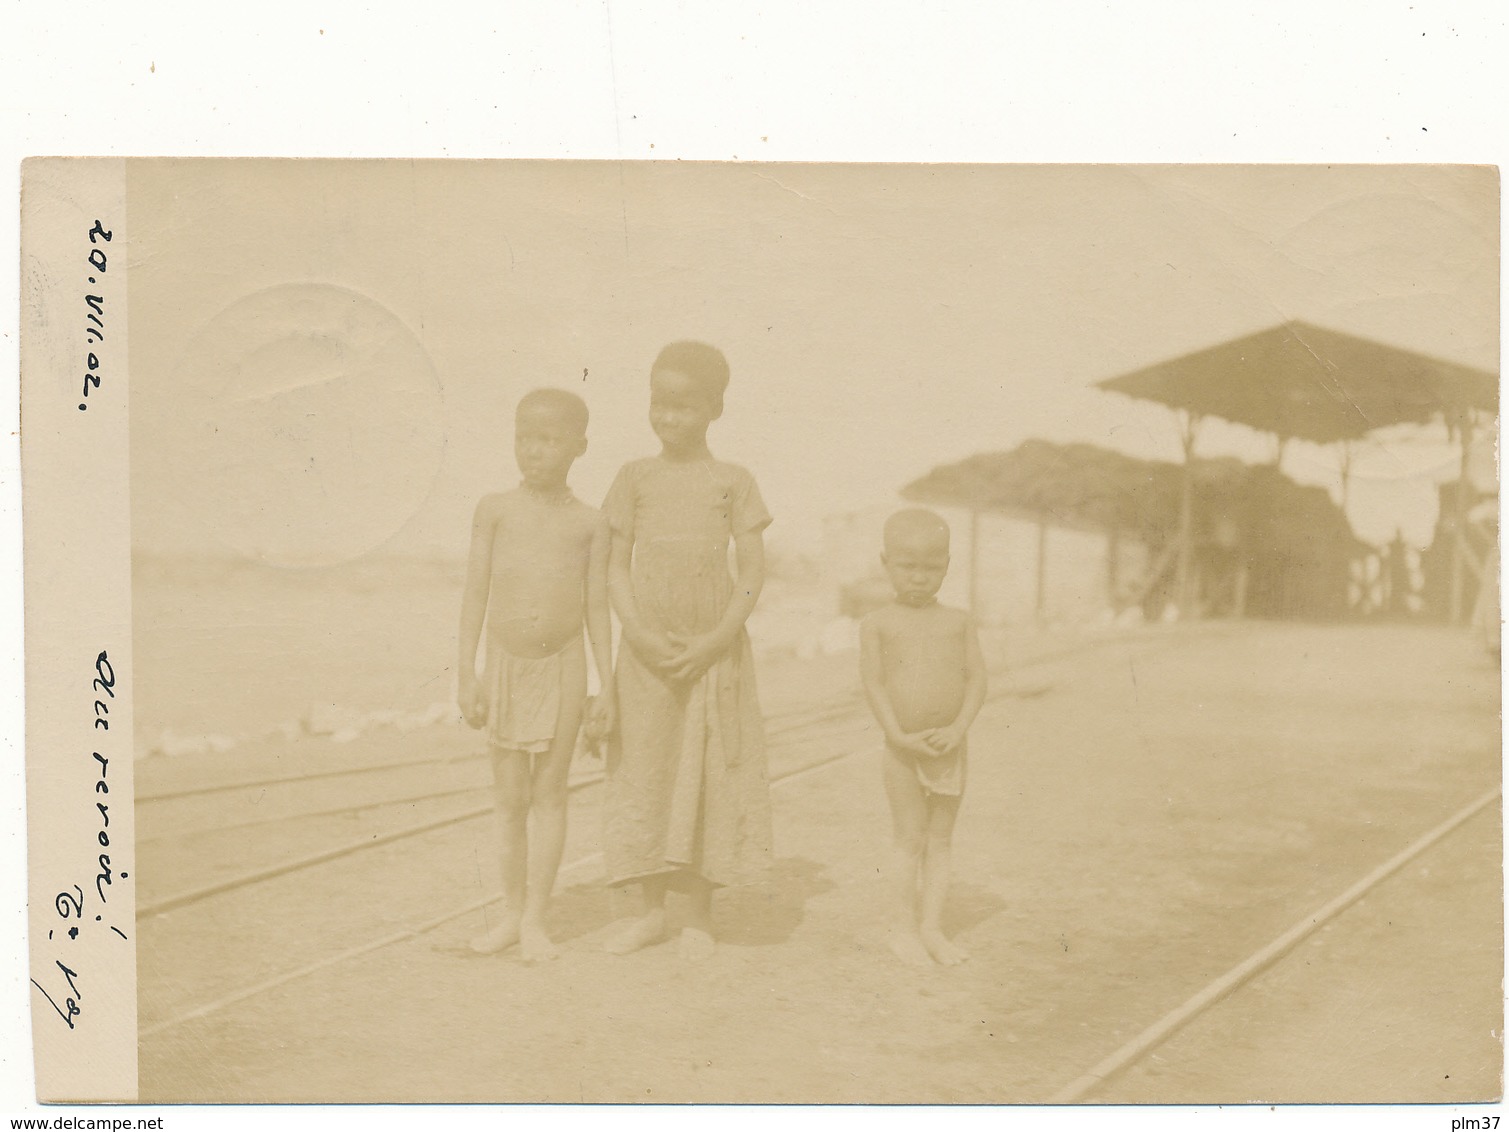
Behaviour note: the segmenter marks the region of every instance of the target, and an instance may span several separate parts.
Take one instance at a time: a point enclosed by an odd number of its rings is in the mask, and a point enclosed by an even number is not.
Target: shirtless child
[[[487,730],[499,824],[504,899],[502,920],[470,945],[479,953],[498,953],[517,942],[526,961],[552,959],[557,953],[546,931],[545,914],[562,855],[566,829],[567,776],[586,704],[585,622],[603,692],[595,700],[586,724],[596,739],[612,730],[613,694],[607,588],[608,525],[601,513],[575,499],[565,481],[572,464],[586,449],[587,407],[574,393],[546,389],[527,393],[516,410],[515,455],[524,480],[516,490],[483,497],[475,512],[460,624],[458,700],[469,726]],[[478,681],[475,661],[486,615],[485,675]]]
[[[975,626],[965,611],[939,605],[936,598],[949,566],[949,529],[941,518],[928,510],[912,509],[894,513],[885,525],[882,561],[895,592],[895,601],[865,617],[861,631],[861,671],[868,701],[886,737],[884,781],[893,816],[894,844],[890,877],[893,912],[888,943],[898,957],[915,965],[960,963],[968,956],[942,933],[941,916],[949,878],[952,831],[965,784],[967,731],[985,700],[986,674]]]

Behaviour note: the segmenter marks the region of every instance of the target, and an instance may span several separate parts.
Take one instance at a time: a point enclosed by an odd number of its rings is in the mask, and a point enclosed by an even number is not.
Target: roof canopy
[[[1099,387],[1202,415],[1216,416],[1279,436],[1325,444],[1359,438],[1376,429],[1405,422],[1425,423],[1441,412],[1450,417],[1470,409],[1498,412],[1498,379],[1491,373],[1300,322],[1292,322],[1098,383]]]

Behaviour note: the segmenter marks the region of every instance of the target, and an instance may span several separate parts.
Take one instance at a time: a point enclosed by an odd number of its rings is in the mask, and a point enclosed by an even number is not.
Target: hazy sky
[[[1417,167],[1045,167],[240,162],[134,163],[129,180],[134,536],[142,550],[264,553],[284,562],[332,561],[369,551],[462,554],[476,496],[518,482],[511,451],[512,407],[525,390],[547,384],[578,390],[593,411],[589,450],[571,477],[579,496],[596,504],[623,461],[656,450],[646,419],[648,363],[667,340],[698,336],[723,347],[734,369],[725,416],[709,435],[715,454],[753,469],[778,520],[770,537],[789,547],[811,542],[824,515],[881,501],[934,465],[1037,437],[1094,442],[1142,456],[1178,457],[1170,413],[1090,388],[1103,378],[1296,317],[1497,372],[1497,184],[1491,169]],[[1400,522],[1414,538],[1428,538],[1435,505],[1429,478],[1453,475],[1449,451],[1417,442],[1368,446],[1357,456],[1351,517],[1362,536],[1381,540]],[[1265,458],[1270,442],[1237,427],[1209,427],[1201,452]],[[1335,452],[1294,444],[1284,466],[1296,479],[1334,483]]]

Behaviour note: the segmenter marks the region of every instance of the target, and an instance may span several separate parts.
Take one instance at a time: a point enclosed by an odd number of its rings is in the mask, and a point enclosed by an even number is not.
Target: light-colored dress
[[[749,638],[742,628],[732,648],[695,682],[677,682],[648,667],[627,642],[619,649],[616,672],[619,713],[618,731],[608,753],[604,837],[609,883],[619,884],[656,874],[689,869],[715,884],[730,885],[756,880],[770,857],[771,817],[763,728]],[[729,547],[733,536],[763,529],[771,520],[752,476],[742,468],[709,459],[681,464],[653,456],[624,465],[602,506],[615,534],[630,540],[633,550],[631,572],[636,609],[646,628],[688,636],[713,630],[724,615],[733,592]]]

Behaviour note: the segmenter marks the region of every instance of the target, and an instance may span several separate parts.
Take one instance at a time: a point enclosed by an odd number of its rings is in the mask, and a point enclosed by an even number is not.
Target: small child
[[[460,622],[458,702],[469,726],[487,729],[500,830],[504,909],[502,921],[471,944],[473,951],[490,955],[518,943],[527,962],[556,957],[545,926],[545,914],[564,848],[568,770],[586,706],[586,662],[582,632],[585,619],[602,688],[589,713],[588,734],[601,735],[613,729],[613,694],[607,578],[609,530],[603,514],[575,499],[565,481],[572,464],[586,449],[587,406],[575,394],[547,388],[526,394],[516,409],[515,454],[524,482],[515,491],[485,496],[476,507]],[[479,682],[474,665],[485,618],[487,628],[484,678]],[[526,829],[532,815],[534,839],[531,852]]]
[[[882,561],[895,593],[895,601],[865,617],[861,631],[861,671],[867,699],[886,736],[884,781],[893,816],[894,842],[891,883],[894,904],[888,942],[897,956],[909,963],[955,965],[968,955],[943,935],[940,921],[949,877],[952,832],[965,785],[967,732],[984,702],[986,687],[985,667],[974,624],[966,612],[938,604],[936,598],[949,566],[949,528],[937,514],[911,508],[892,515],[885,525]]]

